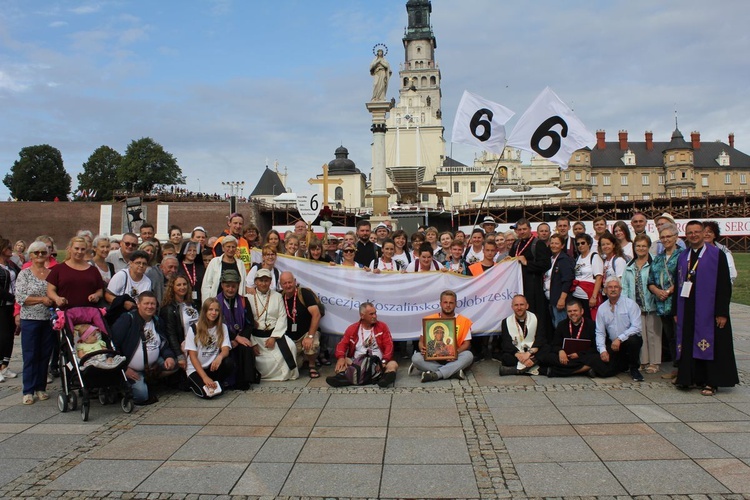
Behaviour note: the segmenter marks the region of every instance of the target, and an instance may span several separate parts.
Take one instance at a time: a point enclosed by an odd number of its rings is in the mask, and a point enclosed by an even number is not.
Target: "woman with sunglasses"
[[[573,283],[573,297],[578,298],[584,309],[584,316],[590,319],[595,320],[596,308],[602,300],[601,290],[603,275],[603,262],[597,253],[591,251],[592,241],[592,237],[585,232],[576,236],[576,245],[579,255],[575,267],[575,277]]]
[[[278,291],[282,291],[279,282],[280,272],[275,266],[278,256],[275,244],[268,243],[262,247],[262,262],[254,264],[251,268],[246,279],[247,287],[246,293],[253,295],[256,293],[255,286],[255,276],[260,269],[268,269],[272,274],[270,289]]]
[[[46,244],[40,241],[34,241],[29,248],[30,266],[19,273],[16,283],[16,300],[20,306],[22,352],[23,360],[23,404],[28,405],[33,404],[35,396],[40,402],[49,399],[46,389],[48,381],[48,367],[52,353],[56,346],[55,335],[51,325],[51,315],[50,308],[55,304],[47,295],[47,278],[50,272],[46,266],[48,255]],[[0,380],[4,380],[4,374],[0,371]]]
[[[349,243],[344,243],[342,250],[342,260],[340,265],[346,267],[353,267],[365,269],[367,271],[371,270],[370,269],[358,263],[354,260],[356,253],[356,248],[353,244]],[[333,261],[330,265],[337,265]]]

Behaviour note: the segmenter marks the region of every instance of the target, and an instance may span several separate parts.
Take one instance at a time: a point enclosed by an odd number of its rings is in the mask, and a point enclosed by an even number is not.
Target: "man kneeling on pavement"
[[[537,316],[528,310],[529,305],[525,295],[517,294],[512,300],[512,307],[514,314],[502,320],[501,325],[501,365],[499,371],[500,376],[509,375],[526,374],[533,375],[546,374],[546,366],[540,369],[540,364],[547,352],[545,325],[537,321]]]

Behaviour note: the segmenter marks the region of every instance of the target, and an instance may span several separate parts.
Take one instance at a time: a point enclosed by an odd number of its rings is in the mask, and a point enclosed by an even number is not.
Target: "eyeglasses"
[[[265,253],[264,252],[263,257],[276,257],[277,254],[273,253]]]
[[[122,242],[122,246],[123,245],[129,248],[132,248],[137,246],[137,243],[126,242]]]
[[[588,245],[588,242],[584,241],[579,241],[581,242],[576,242],[576,246],[579,246]]]
[[[143,261],[133,261],[132,264],[139,267],[144,267],[148,265],[148,263]]]
[[[48,254],[48,252],[46,251],[35,251],[30,253],[33,255],[38,256],[47,256]]]
[[[343,250],[343,253],[353,253],[356,251],[353,249],[347,249]]]

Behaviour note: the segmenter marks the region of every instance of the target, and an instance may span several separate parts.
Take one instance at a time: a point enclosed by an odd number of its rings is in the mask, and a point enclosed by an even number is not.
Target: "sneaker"
[[[465,380],[466,377],[464,372],[463,369],[460,369],[458,373],[458,376],[459,380]]]
[[[517,367],[515,366],[509,366],[501,365],[499,368],[499,375],[501,376],[514,375],[518,375],[519,371]]]
[[[2,374],[6,379],[11,378],[15,378],[17,377],[17,373],[12,371],[9,367],[5,367],[7,368],[0,370],[0,374]]]
[[[440,377],[438,373],[430,371],[427,371],[422,373],[421,378],[421,383],[436,381],[440,379]]]
[[[633,380],[633,381],[637,381],[639,382],[644,380],[643,376],[637,368],[631,368],[630,370],[630,374]]]
[[[415,369],[415,367],[413,363],[412,362],[408,368],[407,373],[408,376],[412,376],[411,375]]]
[[[37,391],[36,390],[35,395],[39,401],[45,401],[49,399],[49,394],[44,391]]]
[[[54,380],[51,374],[48,374],[47,377],[47,384],[51,384]]]
[[[395,382],[396,378],[396,373],[394,372],[386,372],[377,383],[381,388],[385,388],[389,386]]]
[[[34,403],[34,399],[32,394],[26,394],[24,395],[23,396],[23,400],[22,400],[24,405],[30,405]]]
[[[352,385],[351,383],[343,373],[339,373],[335,375],[327,377],[326,380],[327,384],[333,387],[344,387]]]
[[[0,375],[0,383],[2,383],[6,381],[5,377],[4,377],[1,372]]]

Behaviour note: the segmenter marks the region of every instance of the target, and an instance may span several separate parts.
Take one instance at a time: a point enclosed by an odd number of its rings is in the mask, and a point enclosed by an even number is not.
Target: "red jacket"
[[[356,322],[348,327],[345,332],[342,339],[336,347],[335,356],[338,359],[345,357],[353,357],[358,339],[358,334],[361,322]],[[385,323],[378,321],[373,327],[375,338],[378,346],[383,355],[382,358],[383,362],[391,361],[393,354],[393,342],[390,330]]]

